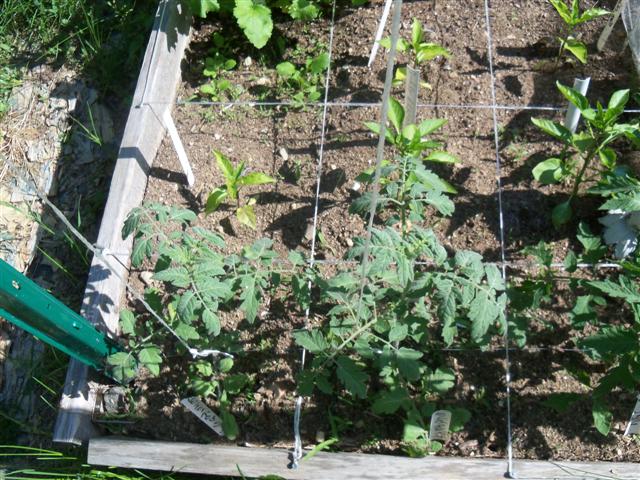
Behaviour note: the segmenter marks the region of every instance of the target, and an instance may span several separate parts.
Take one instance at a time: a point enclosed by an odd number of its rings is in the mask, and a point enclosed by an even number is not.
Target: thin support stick
[[[325,78],[320,144],[318,155],[317,173],[311,244],[310,261],[310,266],[314,266],[316,243],[321,184],[321,178],[323,166],[325,141],[326,138],[329,89],[332,64],[332,60],[334,29],[336,6],[336,0],[333,1],[330,27],[328,53],[329,60]],[[297,395],[295,404],[293,429],[294,437],[294,447],[289,467],[296,470],[302,457],[302,442],[300,432],[300,428],[303,400],[302,395]],[[303,371],[305,367],[306,357],[306,350],[303,346],[301,350],[300,370]],[[308,306],[305,311],[305,327],[309,326],[308,325],[310,310]],[[309,282],[309,288],[311,288],[311,282]]]
[[[505,227],[504,223],[502,189],[501,180],[501,165],[499,145],[499,131],[497,115],[496,100],[496,82],[493,61],[493,45],[490,18],[490,13],[489,0],[484,0],[485,14],[485,19],[489,68],[491,79],[491,96],[493,127],[496,161],[496,171],[497,193],[499,216],[499,225],[500,247],[502,266],[501,270],[503,279],[507,281],[506,266]],[[513,450],[512,435],[511,412],[511,385],[509,339],[508,312],[504,311],[504,336],[505,374],[506,405],[507,415],[506,417],[507,443],[507,470],[506,475],[510,478],[515,478],[515,474],[513,466]]]
[[[193,172],[185,150],[174,122],[173,121],[171,113],[169,109],[167,109],[164,114],[162,119],[171,139],[181,166],[186,177],[189,188],[193,187],[195,180]]]
[[[368,63],[368,68],[371,68],[371,66],[374,62],[377,55],[382,37],[389,13],[391,8],[392,0],[386,0],[382,16],[381,17],[375,37]]]
[[[366,272],[368,267],[373,225],[378,200],[380,184],[381,169],[384,153],[386,126],[388,115],[389,102],[392,84],[393,74],[401,16],[402,0],[396,0],[392,21],[391,44],[387,64],[384,88],[382,98],[382,104],[379,135],[376,156],[376,163],[373,184],[365,242],[362,255],[361,270],[360,291],[357,312],[360,312],[366,283]]]

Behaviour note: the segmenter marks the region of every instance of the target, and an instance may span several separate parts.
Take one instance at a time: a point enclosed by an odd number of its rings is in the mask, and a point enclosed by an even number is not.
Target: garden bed
[[[374,2],[361,8],[338,8],[332,37],[328,18],[309,25],[283,23],[275,25],[291,44],[310,53],[312,37],[333,44],[326,106],[317,102],[303,108],[259,102],[287,100],[281,91],[258,88],[278,84],[273,66],[234,51],[239,67],[228,73],[229,80],[242,87],[228,106],[224,98],[207,105],[186,101],[173,108],[173,117],[197,181],[188,189],[169,138],[164,139],[150,172],[143,202],[190,209],[198,214],[193,223],[221,236],[220,255],[228,256],[264,237],[273,241],[274,267],[295,250],[329,276],[349,265],[344,256],[367,233],[367,222],[348,208],[364,192],[359,174],[375,165],[377,137],[363,123],[379,120],[385,57],[382,51],[370,71],[365,64],[383,4]],[[530,122],[532,116],[562,120],[563,98],[555,88],[555,80],[570,84],[573,78],[587,73],[593,77],[589,99],[606,101],[615,89],[631,84],[631,60],[612,51],[591,55],[587,68],[564,62],[559,70],[548,72],[554,53],[546,38],[555,32],[553,9],[544,2],[493,1],[489,13],[494,42],[487,42],[484,2],[439,3],[416,1],[404,5],[401,34],[406,35],[414,16],[434,31],[432,38],[451,50],[451,57],[429,63],[426,76],[433,89],[421,89],[417,119],[444,118],[448,123],[433,136],[460,162],[434,166],[433,170],[455,187],[455,213],[443,219],[430,207],[425,218],[448,253],[472,249],[489,262],[520,262],[509,277],[515,286],[536,271],[521,249],[547,240],[553,260],[561,262],[576,242],[566,229],[554,230],[550,211],[567,193],[562,185],[542,187],[531,176],[532,167],[559,148]],[[500,335],[480,350],[461,340],[446,348],[429,352],[428,367],[449,369],[455,378],[451,389],[434,400],[440,408],[464,408],[471,414],[462,428],[451,434],[437,455],[503,457],[508,455],[506,417],[511,415],[514,458],[597,461],[640,461],[640,447],[634,438],[622,435],[635,401],[631,393],[617,392],[611,401],[612,429],[606,438],[593,428],[589,393],[582,372],[596,385],[606,369],[579,350],[567,317],[578,292],[567,286],[559,288],[544,308],[529,316],[530,330],[526,349],[515,348],[507,365]],[[240,429],[233,442],[220,439],[181,406],[179,400],[191,394],[188,363],[173,340],[165,339],[166,354],[159,377],[142,376],[136,380],[130,411],[143,418],[116,428],[118,433],[154,439],[288,448],[293,442],[292,425],[301,363],[293,331],[324,325],[327,310],[311,302],[309,316],[286,295],[265,293],[258,307],[256,322],[248,324],[244,309],[222,308],[217,312],[224,335],[237,335],[236,342],[211,343],[237,348],[234,372],[247,376],[241,389],[221,407],[233,413]],[[331,448],[340,451],[401,454],[407,450],[401,417],[373,414],[365,400],[347,395],[324,395],[317,392],[303,403],[301,430],[303,445],[314,445],[329,437],[337,439]],[[204,215],[208,194],[226,181],[211,152],[217,149],[235,164],[245,161],[247,170],[271,176],[275,182],[249,187],[240,199],[254,198],[255,229],[242,224],[234,213],[234,204],[223,204],[210,215]],[[199,76],[212,32],[222,29],[222,24],[199,25],[185,61],[178,97],[191,99],[205,79]],[[152,255],[133,270],[130,280],[133,289],[162,288],[164,282],[151,278],[157,257]],[[558,393],[583,394],[567,413],[555,412],[547,400]],[[575,216],[597,229],[597,207],[586,201],[577,206]],[[595,21],[582,30],[585,43],[593,45],[604,21]],[[140,323],[151,320],[138,300],[129,295],[127,308],[140,314]],[[587,271],[577,276],[583,280],[603,278],[604,273]],[[222,405],[211,396],[207,403],[218,412]],[[621,325],[633,323],[627,315],[615,320]],[[509,397],[504,374],[510,369]],[[536,108],[559,107],[555,112]],[[501,183],[495,183],[497,165]],[[163,226],[162,235],[173,231]]]

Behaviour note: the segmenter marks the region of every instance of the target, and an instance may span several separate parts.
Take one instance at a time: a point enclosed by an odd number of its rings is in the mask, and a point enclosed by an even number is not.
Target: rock
[[[124,406],[124,398],[125,392],[124,388],[118,386],[108,389],[103,395],[103,405],[105,413],[110,414],[116,414],[121,413]]]
[[[461,451],[465,454],[469,454],[473,451],[478,449],[479,443],[478,445],[478,440],[474,439],[470,440],[468,440],[462,443],[459,447]]]
[[[143,282],[143,283],[149,287],[151,287],[153,283],[153,272],[149,271],[145,271],[140,274],[140,278]]]
[[[249,56],[247,56],[243,62],[244,66],[249,67],[252,65],[252,58]]]
[[[325,441],[325,435],[324,431],[320,430],[317,430],[316,434],[315,439],[317,443],[321,443]]]
[[[305,235],[306,236],[304,236],[307,241],[311,242],[313,238],[314,229],[313,227],[313,223],[308,223],[306,228]]]
[[[287,161],[289,157],[287,150],[283,147],[282,146],[279,150],[279,154],[284,161]]]
[[[353,247],[354,245],[354,243],[352,239],[347,237],[345,242],[349,248]]]
[[[31,162],[38,163],[42,162],[50,157],[50,149],[47,142],[43,137],[38,139],[27,142],[27,159]]]
[[[11,110],[19,112],[27,109],[34,95],[34,85],[31,83],[25,83],[21,86],[16,88],[13,92],[8,101],[8,103],[10,106]]]
[[[356,180],[350,189],[356,192],[360,190],[361,188],[361,183],[357,181]]]
[[[109,109],[101,104],[97,103],[91,107],[91,115],[93,119],[93,126],[89,118],[89,124],[85,126],[91,130],[95,128],[95,132],[98,134],[104,145],[113,142],[115,135],[113,121]]]
[[[257,79],[255,83],[259,86],[267,86],[271,85],[271,82],[269,78],[265,77],[260,77],[262,78]]]

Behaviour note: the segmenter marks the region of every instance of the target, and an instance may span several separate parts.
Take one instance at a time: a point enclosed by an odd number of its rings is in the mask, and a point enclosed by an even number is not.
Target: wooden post
[[[177,87],[181,77],[180,64],[189,41],[191,18],[186,7],[186,0],[160,0],[153,29],[147,47],[122,141],[96,245],[118,260],[109,263],[120,266],[118,275],[114,275],[98,258],[93,258],[85,293],[81,314],[99,328],[115,336],[118,326],[119,311],[125,285],[119,278],[127,278],[132,244],[132,239],[123,240],[121,234],[123,223],[131,209],[141,204],[147,181],[147,174],[152,164],[164,134],[162,118],[164,112],[171,109],[175,99]],[[88,385],[88,368],[72,359],[68,370],[53,437],[54,442],[80,444],[94,435],[91,417],[95,404],[95,397]]]

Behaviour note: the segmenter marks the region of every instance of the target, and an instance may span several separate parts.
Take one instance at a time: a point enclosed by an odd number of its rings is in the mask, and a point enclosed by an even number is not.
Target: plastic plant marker
[[[564,126],[568,129],[573,133],[575,133],[581,114],[579,109],[574,105],[570,103],[566,114],[564,122]],[[574,81],[573,88],[581,94],[586,95],[590,82],[590,77],[588,77],[583,79],[577,78]]]
[[[404,126],[411,124],[415,124],[416,122],[417,99],[420,82],[420,71],[408,66],[406,70],[407,74],[405,85],[405,111]]]
[[[91,323],[6,263],[0,259],[0,316],[19,327],[32,334],[37,338],[86,364],[99,370],[103,370],[106,357],[120,350],[116,343],[94,327]]]

